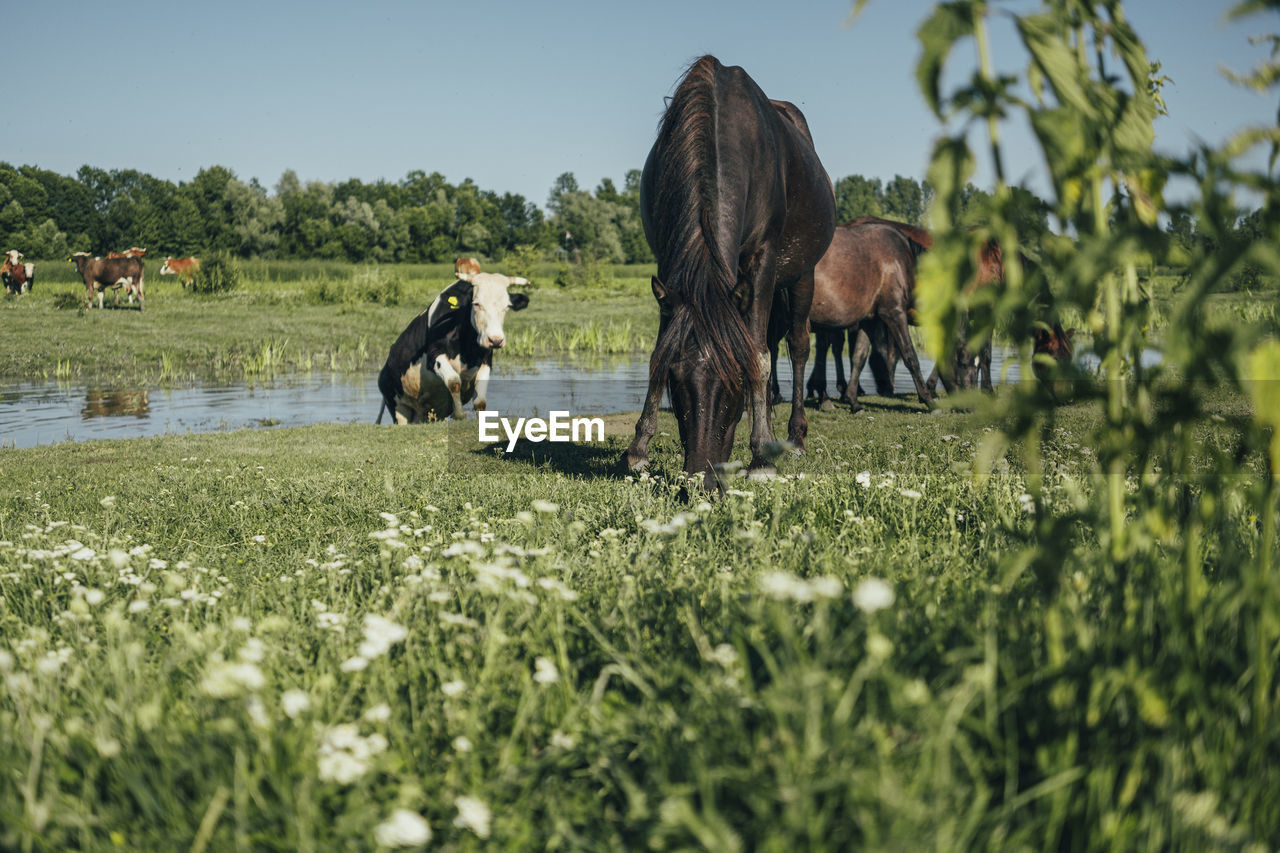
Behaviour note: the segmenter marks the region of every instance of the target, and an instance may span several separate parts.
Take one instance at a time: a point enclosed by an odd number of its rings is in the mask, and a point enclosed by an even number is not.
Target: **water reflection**
[[[374,423],[381,403],[374,376],[300,375],[264,384],[162,389],[79,388],[63,384],[21,384],[0,389],[0,447],[26,447],[72,440],[135,437],[278,426],[299,426],[317,423]],[[632,359],[569,364],[553,361],[522,365],[497,363],[488,394],[490,404],[505,415],[546,417],[554,409],[576,415],[599,415],[638,410],[644,401],[649,360],[642,356]],[[993,355],[993,379],[997,382],[1017,382],[1021,372],[1012,352],[997,350]],[[896,394],[915,395],[907,367],[900,363],[893,379]],[[790,362],[784,355],[778,363],[783,396],[790,396]],[[865,390],[875,388],[868,369],[860,379]],[[1097,363],[1084,353],[1079,360],[1086,370]],[[932,362],[922,357],[921,366],[926,375],[932,368]],[[834,388],[834,371],[828,366],[828,388]],[[1153,351],[1143,362],[1158,362],[1159,353]]]
[[[150,411],[149,392],[144,389],[113,391],[98,389],[87,389],[85,396],[85,402],[81,412],[82,419],[102,417],[121,416],[147,417]]]

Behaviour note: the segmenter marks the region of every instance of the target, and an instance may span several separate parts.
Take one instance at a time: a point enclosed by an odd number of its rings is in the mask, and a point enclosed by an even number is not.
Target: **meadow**
[[[357,265],[312,261],[242,261],[242,285],[227,294],[198,295],[183,289],[174,277],[159,275],[159,261],[147,261],[147,312],[139,312],[124,299],[116,310],[108,294],[106,311],[83,310],[84,288],[70,263],[52,260],[38,262],[37,291],[25,296],[0,296],[0,322],[6,341],[0,381],[18,382],[91,380],[138,388],[232,382],[314,371],[368,374],[373,381],[398,333],[454,279],[450,264]],[[493,271],[525,275],[533,282],[529,309],[511,316],[503,359],[576,358],[625,355],[647,358],[657,332],[657,312],[650,288],[653,265],[598,265],[589,275],[548,262],[509,270],[500,263],[489,265]],[[1214,293],[1206,302],[1210,322],[1219,326],[1251,325],[1270,335],[1280,331],[1280,282],[1266,278],[1260,291]],[[1151,299],[1152,340],[1158,347],[1183,286],[1183,275],[1164,270],[1143,280]],[[1089,348],[1092,336],[1079,312],[1065,311],[1064,326],[1080,327],[1076,345]],[[997,328],[998,343],[1012,343],[1005,329]]]
[[[374,379],[397,335],[453,280],[452,265],[358,265],[301,261],[243,262],[240,287],[227,293],[204,295],[184,290],[174,277],[159,275],[160,262],[146,261],[147,310],[141,313],[123,297],[117,310],[109,292],[105,311],[83,310],[85,289],[66,260],[37,262],[37,289],[29,295],[0,297],[0,326],[4,327],[6,351],[0,381],[84,380],[148,386],[237,381],[278,374],[316,371],[363,373]],[[558,286],[558,266],[545,263],[523,272],[534,282],[529,309],[512,316],[507,346],[500,358],[636,354],[652,346],[658,315],[649,288],[650,267],[610,266],[586,286]],[[492,271],[508,272],[500,263]]]
[[[808,455],[783,460],[775,482],[732,480],[723,500],[677,499],[680,453],[674,421],[663,414],[651,475],[621,477],[614,468],[634,422],[611,417],[606,445],[524,445],[508,456],[475,443],[474,422],[405,428],[334,426],[99,442],[4,451],[0,468],[0,848],[26,850],[307,850],[387,848],[424,842],[447,849],[870,849],[1121,848],[1270,849],[1280,842],[1276,726],[1250,720],[1243,583],[1222,566],[1197,601],[1206,621],[1186,625],[1184,608],[1159,606],[1139,580],[1112,575],[1091,529],[1073,529],[1069,551],[1051,556],[1061,584],[1024,556],[1052,517],[1069,521],[1106,482],[1087,438],[1101,414],[1092,401],[1060,408],[1041,448],[1044,488],[1032,488],[1018,448],[988,454],[990,425],[979,415],[875,398],[864,415],[812,412]],[[1239,395],[1215,393],[1199,440],[1207,455],[1236,446],[1250,409]],[[1219,499],[1238,508],[1216,554],[1257,551],[1262,535],[1242,480],[1224,484]],[[1151,580],[1163,596],[1176,590],[1182,572]],[[1255,453],[1246,462],[1255,479],[1266,463]]]

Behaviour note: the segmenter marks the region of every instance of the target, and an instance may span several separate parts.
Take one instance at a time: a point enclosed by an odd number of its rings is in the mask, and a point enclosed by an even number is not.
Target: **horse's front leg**
[[[804,410],[803,376],[810,349],[809,315],[813,296],[814,276],[812,270],[792,286],[790,306],[791,310],[788,338],[788,344],[791,355],[793,376],[792,411],[788,424],[788,438],[797,451],[803,451],[807,434],[807,417]]]
[[[649,458],[649,443],[656,430],[656,417],[663,391],[664,377],[655,376],[654,371],[657,343],[650,362],[649,380],[645,399],[640,416],[635,427],[635,436],[621,460],[623,469],[628,472],[639,472],[647,469]],[[666,326],[665,318],[660,318],[660,326],[657,340],[661,342]]]

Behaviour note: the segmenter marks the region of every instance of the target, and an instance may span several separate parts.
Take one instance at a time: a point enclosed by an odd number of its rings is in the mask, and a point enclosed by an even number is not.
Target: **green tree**
[[[861,175],[851,175],[840,179],[835,186],[837,222],[848,222],[860,216],[884,216],[883,193],[880,179],[869,179]]]

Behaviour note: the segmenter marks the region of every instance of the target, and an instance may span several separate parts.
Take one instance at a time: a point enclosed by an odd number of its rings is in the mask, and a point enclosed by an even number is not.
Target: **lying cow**
[[[147,250],[144,248],[133,247],[123,252],[119,252],[113,251],[108,253],[107,258],[125,258],[130,257],[141,258],[145,258]]]
[[[140,311],[144,310],[144,278],[145,270],[142,260],[137,258],[95,258],[84,252],[76,252],[69,260],[77,266],[87,290],[90,306],[96,292],[100,311],[104,307],[103,302],[105,289],[110,288],[114,289],[115,305],[119,305],[119,288],[126,285],[129,289],[130,303],[135,290],[138,296]]]
[[[4,260],[0,267],[0,277],[7,291],[11,293],[23,293],[32,289],[34,281],[34,263],[21,263],[22,253],[17,250],[10,250],[4,255]]]
[[[463,404],[473,400],[476,412],[487,408],[487,388],[494,350],[505,345],[504,321],[507,310],[522,310],[530,303],[527,294],[509,294],[510,285],[528,284],[526,279],[489,273],[474,273],[470,281],[458,280],[443,291],[425,312],[414,319],[393,344],[377,381],[383,400],[376,422],[381,423],[384,408],[398,424],[425,420],[464,417]]]
[[[199,271],[200,263],[198,258],[193,257],[177,258],[167,257],[160,271],[160,275],[177,275],[181,280],[184,288],[191,285]]]

